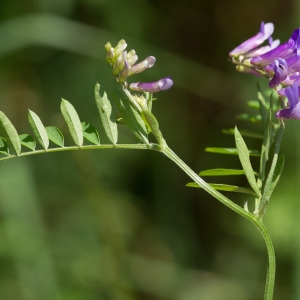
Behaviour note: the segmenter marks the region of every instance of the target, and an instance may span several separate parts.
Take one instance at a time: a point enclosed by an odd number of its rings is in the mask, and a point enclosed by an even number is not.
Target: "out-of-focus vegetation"
[[[196,299],[229,300],[253,300],[262,298],[265,275],[266,255],[263,242],[255,228],[198,189],[189,189],[184,186],[190,180],[168,161],[157,153],[118,150],[51,154],[12,160],[0,164],[0,299],[39,300],[94,300],[98,299],[129,300],[191,300]],[[197,171],[213,167],[239,167],[237,158],[213,155],[202,151],[207,146],[233,146],[233,138],[222,135],[221,129],[243,124],[235,119],[236,114],[246,111],[246,101],[256,97],[256,79],[236,72],[228,60],[227,53],[243,40],[256,33],[262,20],[275,22],[275,37],[286,40],[295,27],[299,26],[299,3],[290,1],[184,0],[173,1],[143,0],[48,0],[14,1],[2,0],[0,7],[0,110],[4,111],[21,133],[30,131],[27,119],[27,108],[38,113],[46,125],[55,125],[64,130],[64,124],[59,113],[60,97],[70,100],[83,118],[99,125],[98,115],[95,109],[93,90],[96,81],[108,89],[114,84],[110,68],[105,62],[104,44],[108,41],[114,44],[123,37],[142,59],[150,54],[158,58],[155,67],[142,74],[138,80],[154,80],[168,75],[172,76],[175,83],[172,90],[159,94],[154,110],[160,121],[162,131],[169,145],[190,165]],[[286,166],[283,177],[268,209],[266,221],[274,240],[277,253],[278,265],[275,299],[300,299],[299,212],[299,122],[290,121],[287,125],[282,151],[286,153]],[[127,128],[120,128],[120,135],[131,138]],[[247,198],[237,200],[242,204]]]

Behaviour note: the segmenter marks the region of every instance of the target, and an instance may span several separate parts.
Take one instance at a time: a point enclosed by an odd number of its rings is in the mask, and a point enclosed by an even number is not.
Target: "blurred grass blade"
[[[232,185],[220,184],[208,184],[212,187],[217,190],[222,191],[239,193],[255,195],[255,193],[250,189],[237,186]],[[185,186],[190,187],[201,188],[198,184],[194,182],[190,182]]]
[[[258,196],[262,195],[257,185],[256,179],[250,160],[249,151],[240,133],[236,126],[235,131],[235,140],[239,158],[246,175],[248,181],[252,189],[253,189],[257,196]]]
[[[21,143],[21,145],[33,151],[35,150],[36,146],[36,142],[31,135],[27,134],[20,134],[19,136]]]
[[[7,144],[6,140],[2,137],[0,137],[0,153],[4,154],[5,155],[9,155],[8,145]]]
[[[73,105],[68,101],[64,99],[62,99],[61,104],[61,111],[69,129],[71,135],[76,145],[80,147],[83,145],[83,132],[81,122],[79,117]]]
[[[118,129],[117,124],[112,112],[112,106],[110,101],[107,96],[106,92],[103,92],[103,96],[100,95],[100,84],[97,83],[94,90],[96,103],[103,127],[108,139],[111,143],[116,144],[118,140]]]
[[[210,169],[202,171],[199,174],[199,176],[224,176],[241,175],[245,175],[245,171],[244,170],[232,169],[228,169],[219,168],[215,169]]]
[[[64,137],[62,133],[57,127],[53,126],[48,126],[46,127],[45,128],[47,133],[50,141],[59,146],[62,147],[64,146]]]
[[[93,144],[100,144],[100,140],[99,135],[97,131],[94,126],[87,122],[82,122],[83,134],[85,139]]]
[[[38,115],[33,112],[34,111],[29,110],[28,116],[29,122],[36,138],[37,140],[42,146],[45,150],[47,150],[49,146],[49,139],[45,128],[40,119]]]
[[[261,133],[253,131],[245,130],[240,130],[240,132],[243,137],[247,137],[259,139],[263,139],[263,135]],[[228,129],[223,129],[222,132],[223,134],[234,135],[235,130],[233,129],[235,128],[232,128]]]
[[[134,109],[129,100],[125,97],[123,93],[119,92],[118,90],[114,90],[112,94],[114,100],[119,111],[122,116],[122,117],[126,124],[137,138],[143,143],[147,144],[149,143],[148,136],[148,132],[144,121],[139,113],[136,109]]]
[[[252,123],[261,123],[262,119],[261,115],[260,114],[256,115],[242,114],[241,114],[237,116],[237,119],[251,122]]]
[[[10,148],[15,152],[17,156],[19,156],[21,152],[21,143],[17,131],[13,125],[7,117],[1,110],[0,113],[0,126],[9,147]]]

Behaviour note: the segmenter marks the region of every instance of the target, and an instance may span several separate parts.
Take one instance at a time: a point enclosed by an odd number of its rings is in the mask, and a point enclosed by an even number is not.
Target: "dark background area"
[[[0,299],[39,300],[77,299],[96,300],[192,300],[196,299],[223,300],[251,300],[262,299],[266,269],[266,250],[262,239],[255,228],[202,191],[185,187],[190,179],[162,155],[150,151],[98,150],[40,155],[0,163]],[[221,167],[240,168],[238,158],[205,153],[204,148],[209,146],[234,147],[233,137],[222,134],[222,128],[248,127],[235,116],[249,110],[245,102],[255,99],[257,78],[237,73],[228,58],[228,52],[258,31],[261,21],[275,23],[275,37],[285,42],[299,23],[300,8],[297,1],[239,1],[233,0],[205,1],[186,0],[172,1],[128,0],[50,0],[14,1],[2,0],[0,6],[0,109],[9,117],[20,133],[29,133],[30,129],[27,119],[28,108],[36,112],[46,125],[54,125],[67,132],[59,111],[60,99],[65,98],[75,106],[82,120],[91,121],[96,127],[100,125],[93,94],[96,81],[108,89],[115,83],[110,68],[105,61],[104,45],[109,41],[114,45],[122,38],[126,39],[129,49],[135,49],[141,59],[149,55],[157,57],[156,65],[139,76],[137,80],[155,80],[168,75],[173,77],[175,87],[159,94],[153,110],[170,147],[197,172],[208,168]],[[273,238],[277,255],[277,280],[274,299],[300,299],[299,183],[300,178],[299,151],[299,122],[288,121],[286,127],[282,150],[286,155],[285,171],[272,199],[265,220]],[[125,139],[131,139],[130,132],[122,127],[119,134]],[[230,183],[247,184],[242,178],[233,178]],[[248,197],[242,196],[236,200],[242,205]],[[252,147],[259,147],[252,140],[246,140]],[[66,144],[72,144],[66,132]]]

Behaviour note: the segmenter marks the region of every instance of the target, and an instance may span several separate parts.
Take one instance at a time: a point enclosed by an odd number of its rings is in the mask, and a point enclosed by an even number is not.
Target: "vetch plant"
[[[261,131],[257,132],[235,128],[224,130],[225,134],[234,135],[235,148],[207,147],[205,151],[220,154],[238,155],[241,166],[240,170],[223,168],[204,170],[197,174],[170,148],[160,129],[159,123],[152,111],[152,106],[156,99],[156,93],[170,89],[173,84],[172,78],[167,76],[154,82],[132,82],[132,77],[154,66],[156,59],[152,55],[139,62],[135,50],[127,51],[127,44],[123,39],[114,47],[109,43],[105,44],[106,59],[112,68],[112,73],[118,84],[118,88],[107,92],[97,83],[94,90],[96,104],[103,130],[109,143],[103,143],[96,127],[89,122],[82,121],[73,105],[68,100],[62,99],[60,109],[67,126],[74,145],[65,147],[64,134],[57,126],[45,126],[37,114],[29,109],[28,118],[33,134],[19,134],[14,126],[4,113],[0,111],[0,160],[7,160],[13,158],[37,154],[63,151],[93,149],[129,149],[152,150],[162,153],[188,175],[192,181],[186,186],[200,188],[229,208],[249,221],[259,230],[266,244],[268,259],[264,299],[273,299],[275,276],[275,254],[271,238],[263,222],[263,218],[274,190],[280,178],[284,164],[284,157],[279,155],[285,119],[300,119],[299,93],[300,73],[300,29],[296,29],[287,42],[280,44],[280,40],[273,40],[274,24],[262,22],[258,33],[228,53],[238,71],[265,77],[269,80],[270,89],[275,89],[270,97],[266,97],[258,84],[258,99],[247,103],[254,111],[253,115],[243,114],[238,117],[251,122],[261,124]],[[224,184],[208,183],[203,178],[213,176],[232,176],[235,175],[244,175],[249,183],[246,187]],[[118,144],[118,124],[126,124],[136,138],[136,142],[129,144]],[[222,191],[247,194],[247,201],[241,206],[223,194]],[[248,149],[244,137],[258,139],[261,143],[261,149]],[[254,170],[251,161],[255,156],[259,161],[259,170]]]

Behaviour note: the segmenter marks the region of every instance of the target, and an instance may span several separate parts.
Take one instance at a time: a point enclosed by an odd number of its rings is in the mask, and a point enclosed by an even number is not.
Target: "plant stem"
[[[253,223],[260,232],[266,244],[268,256],[268,261],[265,290],[264,300],[272,300],[273,296],[275,280],[275,267],[276,269],[275,254],[273,244],[270,236],[263,222],[259,219],[253,214],[247,211],[213,188],[199,176],[188,166],[168,147],[159,147],[156,149],[154,146],[153,150],[156,150],[164,154],[179,167],[193,180],[204,190],[223,204],[235,212],[248,220]]]

